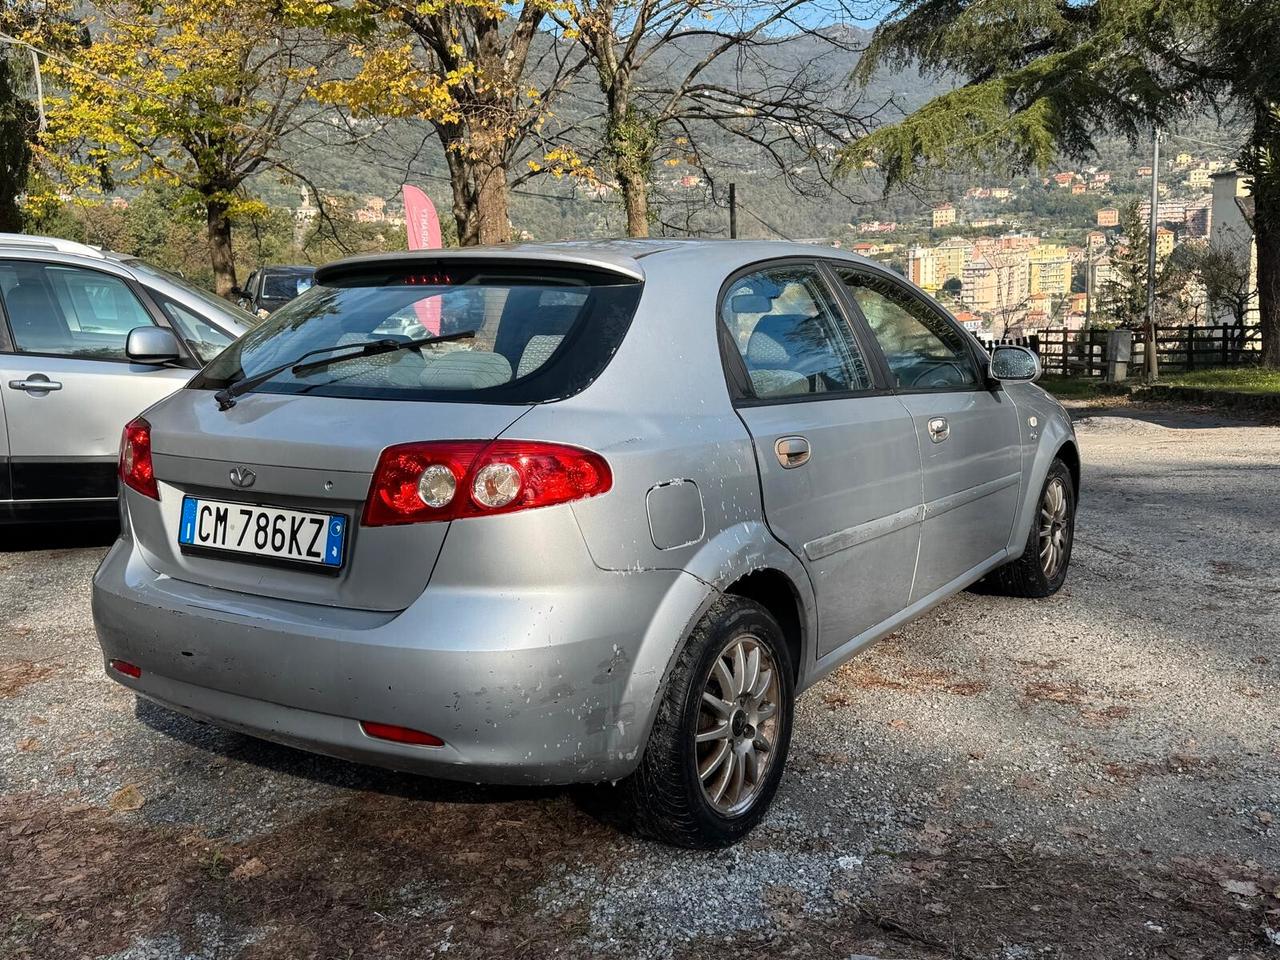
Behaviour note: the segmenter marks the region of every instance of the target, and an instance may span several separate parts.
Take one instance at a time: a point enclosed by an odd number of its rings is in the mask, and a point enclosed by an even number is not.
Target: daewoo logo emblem
[[[235,486],[241,488],[251,487],[254,483],[257,475],[246,467],[234,467],[229,472],[229,478],[231,483]]]

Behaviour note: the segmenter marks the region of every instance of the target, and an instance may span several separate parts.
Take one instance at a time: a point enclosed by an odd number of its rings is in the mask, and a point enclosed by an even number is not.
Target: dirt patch
[[[56,663],[19,660],[0,663],[0,700],[14,697],[29,685],[40,682],[57,672],[63,665]]]
[[[31,795],[0,796],[0,876],[0,955],[32,958],[106,955],[161,938],[194,950],[206,941],[211,916],[224,929],[251,932],[239,938],[246,959],[381,955],[422,956],[449,950],[451,956],[547,956],[568,937],[563,925],[538,916],[529,896],[552,868],[589,850],[600,863],[622,839],[578,810],[566,799],[476,804],[423,802],[404,797],[360,794],[279,830],[240,844],[215,842],[196,830],[147,826],[135,817]]]
[[[903,662],[896,664],[893,673],[886,672],[864,659],[859,659],[842,666],[832,677],[836,684],[862,690],[883,689],[915,694],[937,692],[943,692],[961,696],[975,696],[988,690],[990,685],[986,681],[963,677],[953,670]],[[882,662],[877,666],[884,667],[886,663]]]
[[[846,957],[859,955],[925,958],[1054,957],[1165,957],[1183,960],[1233,956],[1241,960],[1274,956],[1276,931],[1280,928],[1280,876],[1252,862],[1176,858],[1164,863],[1144,856],[1120,859],[1100,847],[1095,856],[1064,854],[1033,845],[986,846],[967,836],[953,843],[943,834],[928,847],[896,855],[881,884],[868,895],[834,894],[840,909],[832,916],[779,924],[768,932],[737,939],[735,946],[754,947],[758,956]],[[710,955],[713,944],[697,942],[679,956],[690,958]],[[734,953],[722,939],[713,945],[717,954]]]

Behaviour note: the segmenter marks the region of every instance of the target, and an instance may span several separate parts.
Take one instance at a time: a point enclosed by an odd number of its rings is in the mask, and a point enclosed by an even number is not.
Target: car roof
[[[833,258],[874,266],[875,262],[830,246],[783,241],[651,238],[642,239],[575,240],[438,249],[362,255],[337,261],[319,268],[316,276],[319,283],[370,268],[402,266],[444,260],[522,261],[563,263],[600,268],[642,280],[645,274],[643,263],[679,259],[683,266],[696,266],[699,261],[722,266],[727,259],[742,266],[770,259],[799,256]]]
[[[133,258],[88,244],[55,237],[0,232],[0,255],[9,256],[20,256],[25,253],[45,259],[61,259],[66,257],[97,261],[107,261],[119,264]]]
[[[252,327],[253,318],[247,314],[242,318],[230,303],[214,317],[205,298],[185,281],[168,275],[133,256],[104,250],[85,244],[58,238],[33,235],[0,233],[0,258],[54,263],[91,268],[132,279],[153,291],[175,300],[206,320],[234,335],[239,335]]]

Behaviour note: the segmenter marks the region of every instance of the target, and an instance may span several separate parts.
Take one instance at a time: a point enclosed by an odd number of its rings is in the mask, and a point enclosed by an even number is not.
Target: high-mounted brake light
[[[121,443],[119,463],[119,475],[125,485],[153,499],[160,499],[154,473],[151,449],[150,424],[144,418],[136,418],[124,427]]]
[[[553,505],[600,495],[611,489],[613,474],[602,456],[578,447],[533,441],[503,440],[490,441],[452,440],[400,444],[384,449],[372,479],[362,521],[365,526],[374,526],[450,520],[499,514]]]

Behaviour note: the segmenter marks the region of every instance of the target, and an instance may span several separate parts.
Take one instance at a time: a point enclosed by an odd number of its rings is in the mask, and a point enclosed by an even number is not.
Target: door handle
[[[946,440],[949,436],[949,424],[946,418],[942,417],[935,417],[928,420],[928,432],[933,443],[940,443]]]
[[[40,393],[61,390],[62,386],[61,382],[51,380],[43,374],[33,374],[25,379],[18,379],[9,381],[8,386],[12,389],[26,391],[30,393]]]
[[[778,439],[775,443],[774,447],[777,460],[784,469],[792,469],[804,465],[810,459],[811,451],[809,443],[806,438],[799,436],[791,436]]]

